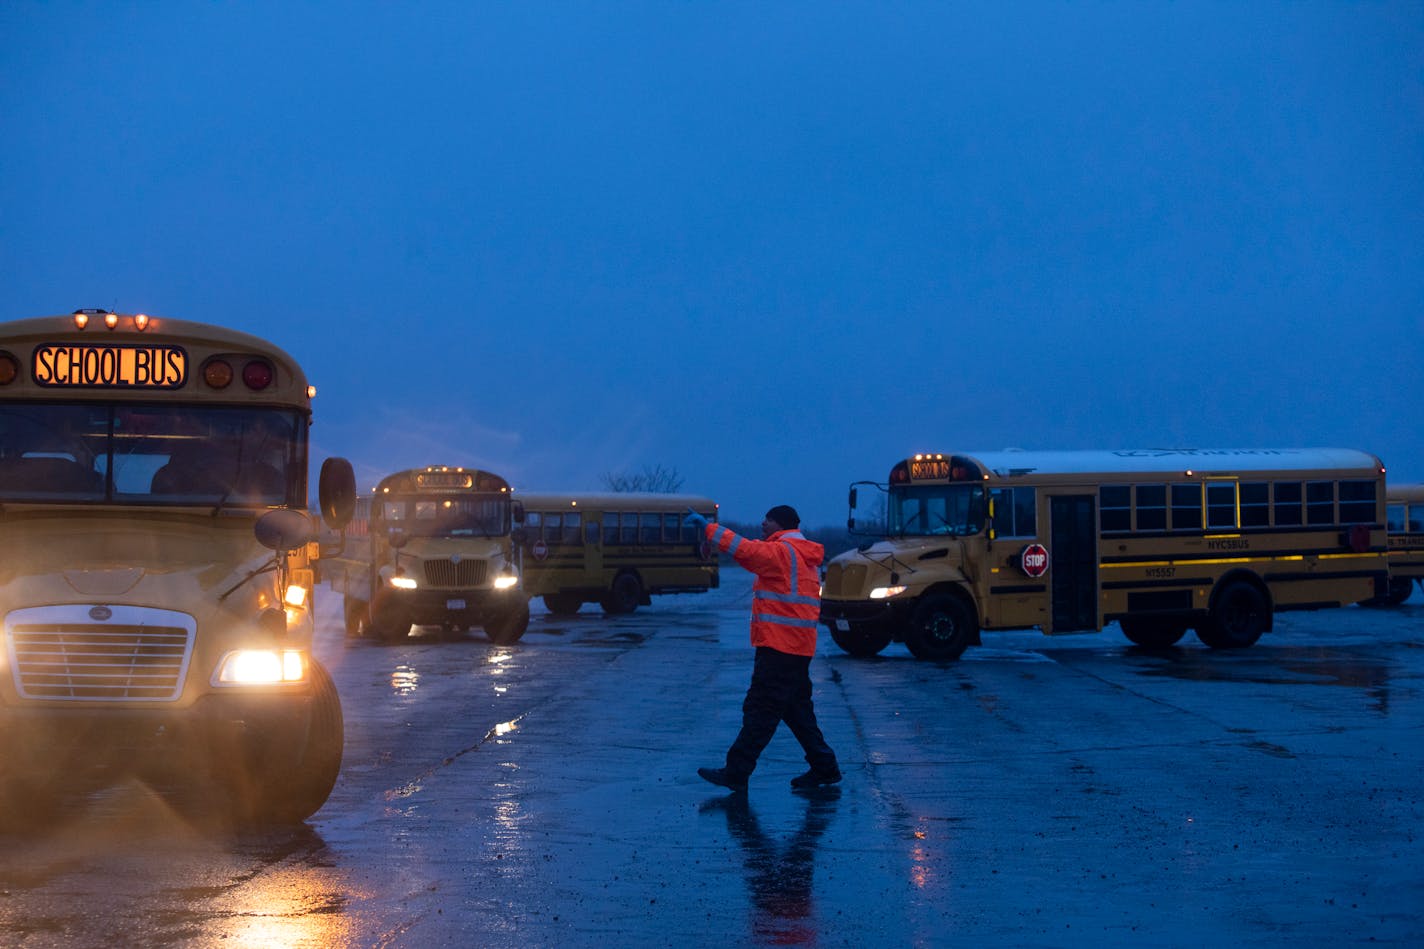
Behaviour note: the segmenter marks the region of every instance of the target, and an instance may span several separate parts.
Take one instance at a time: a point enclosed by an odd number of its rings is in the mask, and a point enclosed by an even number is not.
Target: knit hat
[[[770,509],[765,516],[779,525],[783,530],[791,530],[799,527],[800,519],[795,509],[787,505],[779,505]]]

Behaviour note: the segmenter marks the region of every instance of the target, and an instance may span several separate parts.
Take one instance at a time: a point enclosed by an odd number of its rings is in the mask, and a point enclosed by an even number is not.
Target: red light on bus
[[[231,383],[234,377],[234,373],[230,364],[221,358],[215,358],[207,361],[204,365],[202,371],[204,382],[213,389],[223,389]]]
[[[0,386],[11,384],[17,377],[19,372],[19,366],[17,361],[9,352],[0,352]]]
[[[248,388],[257,391],[264,389],[271,385],[274,379],[274,372],[270,364],[262,360],[252,360],[243,367],[242,378]]]

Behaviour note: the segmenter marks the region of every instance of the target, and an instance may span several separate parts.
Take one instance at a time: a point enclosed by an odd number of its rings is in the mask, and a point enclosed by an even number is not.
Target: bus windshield
[[[892,536],[965,536],[977,534],[983,530],[985,517],[984,495],[981,485],[968,484],[964,485],[928,485],[891,488],[888,499],[888,534]]]
[[[297,498],[304,465],[301,414],[292,409],[200,407],[189,404],[112,405],[67,403],[0,403],[0,499],[12,501],[211,504],[241,506],[305,505],[305,499]]]
[[[510,504],[508,495],[486,494],[480,495],[401,496],[384,499],[379,511],[386,529],[399,528],[410,536],[423,537],[500,537],[510,532]]]

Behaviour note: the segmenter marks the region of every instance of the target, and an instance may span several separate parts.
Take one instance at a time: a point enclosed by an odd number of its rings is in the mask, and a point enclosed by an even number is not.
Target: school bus
[[[1413,584],[1417,582],[1424,586],[1424,484],[1389,484],[1386,489],[1387,508],[1386,513],[1390,579],[1388,591],[1379,603],[1390,605],[1400,605],[1408,599]]]
[[[1368,600],[1387,588],[1384,468],[1376,456],[1347,449],[1221,449],[916,454],[893,465],[886,484],[860,482],[850,488],[851,528],[856,530],[858,490],[867,485],[880,490],[882,539],[836,557],[825,570],[821,618],[840,648],[854,656],[876,655],[892,641],[904,642],[915,658],[953,661],[986,630],[1039,628],[1046,634],[1098,631],[1115,620],[1132,643],[1157,649],[1171,646],[1192,627],[1203,644],[1216,649],[1247,648],[1272,627],[1274,611],[1341,606]]]
[[[230,329],[174,319],[82,309],[72,314],[0,323],[0,618],[0,815],[31,814],[67,791],[136,777],[160,789],[199,786],[241,820],[301,821],[324,804],[339,772],[343,748],[343,714],[333,679],[312,654],[316,525],[307,511],[308,432],[314,391],[293,358],[269,342]],[[348,462],[329,458],[322,467],[320,505],[324,521],[336,529],[349,517],[356,490]]]
[[[323,562],[322,577],[336,593],[343,594],[346,630],[349,636],[371,635],[387,643],[406,639],[413,626],[438,626],[449,635],[461,635],[472,626],[482,626],[491,643],[506,645],[518,641],[529,621],[528,599],[521,587],[513,543],[511,491],[504,477],[474,468],[434,465],[392,473],[381,480],[370,496],[360,498],[345,550]]]
[[[715,521],[718,505],[709,498],[693,495],[634,492],[560,494],[519,492],[517,498],[522,517],[520,540],[525,588],[530,597],[541,596],[551,614],[574,615],[585,601],[599,603],[607,614],[626,614],[651,603],[651,595],[702,592],[720,585],[716,552],[696,531],[681,524],[690,508]]]

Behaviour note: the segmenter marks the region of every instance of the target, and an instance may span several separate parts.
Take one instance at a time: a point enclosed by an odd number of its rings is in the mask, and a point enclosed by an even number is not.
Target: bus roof
[[[1424,503],[1424,484],[1387,484],[1386,491],[1386,498],[1389,503]]]
[[[1001,477],[1035,474],[1135,474],[1180,473],[1190,469],[1197,474],[1266,471],[1353,470],[1374,475],[1382,466],[1377,456],[1359,450],[1335,448],[1233,449],[1144,449],[1029,451],[1011,450],[954,453]],[[941,457],[951,458],[950,452]]]
[[[691,507],[706,510],[718,508],[716,502],[704,496],[685,494],[673,494],[654,492],[578,492],[560,493],[515,491],[515,498],[527,508],[536,507],[546,509],[573,507],[618,510],[633,508],[655,510],[674,509],[679,511]]]

